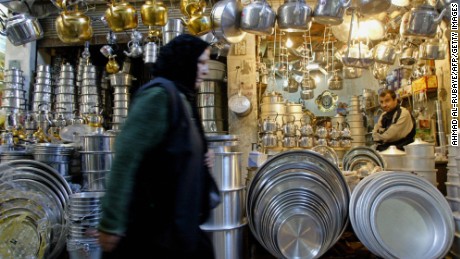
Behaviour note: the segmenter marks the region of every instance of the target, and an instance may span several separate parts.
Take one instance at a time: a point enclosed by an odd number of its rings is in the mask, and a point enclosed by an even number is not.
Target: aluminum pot
[[[125,108],[128,109],[129,107],[129,101],[113,101],[113,107],[121,108]]]
[[[17,46],[25,44],[43,38],[44,34],[43,30],[37,18],[32,16],[27,13],[19,13],[21,14],[16,14],[6,20],[5,28],[0,34],[6,36],[13,45]]]
[[[128,86],[114,86],[113,89],[114,90],[114,94],[129,94],[129,90]]]
[[[202,119],[208,120],[217,119],[221,120],[222,119],[222,111],[221,107],[209,106],[207,107],[200,107],[199,106],[198,111]]]
[[[415,64],[417,60],[418,54],[418,49],[414,46],[410,44],[408,44],[403,47],[399,60],[402,65],[407,65],[411,66]]]
[[[233,190],[221,191],[221,203],[215,208],[211,211],[209,217],[205,223],[200,226],[211,229],[219,229],[232,227],[236,226],[241,225],[244,218],[245,204],[245,188],[238,188],[240,189]]]
[[[37,76],[35,82],[37,83],[35,84],[51,85],[52,82],[51,78],[38,77]]]
[[[285,114],[286,114],[286,104],[283,102],[279,102],[277,103],[262,103],[261,108],[261,113],[264,114],[268,113],[269,114],[275,114],[275,117],[277,114],[281,116]],[[281,117],[280,118],[281,120]]]
[[[114,107],[113,110],[113,114],[114,116],[118,116],[127,117],[128,115],[128,109],[126,108],[120,108]]]
[[[245,96],[239,91],[238,93],[230,97],[228,101],[228,106],[229,110],[236,114],[238,116],[246,116],[251,112],[252,108],[252,104],[249,98]]]
[[[421,140],[420,138],[416,138],[413,142],[403,147],[407,155],[411,156],[430,157],[434,157],[435,155],[434,145],[431,143],[426,142]]]
[[[130,99],[130,94],[113,94],[113,100],[116,101],[129,101]]]
[[[255,1],[245,6],[242,10],[240,22],[240,26],[243,31],[254,34],[259,35],[269,35],[273,34],[276,16],[276,14],[269,4],[264,0],[255,0]]]
[[[79,94],[80,102],[81,103],[98,103],[100,99],[99,100],[99,95],[95,94],[81,94],[80,96]]]
[[[441,60],[445,59],[446,53],[447,45],[444,41],[436,39],[431,39],[420,44],[419,49],[419,59],[428,60]]]
[[[281,93],[274,91],[270,91],[272,92],[266,92],[262,97],[262,103],[266,104],[273,103],[283,103],[284,101],[284,99]]]
[[[55,88],[54,91],[55,94],[74,94],[75,92],[75,87],[73,86],[59,86]]]
[[[338,74],[336,70],[333,75],[328,81],[328,89],[333,90],[339,90],[343,89],[343,80]]]
[[[397,50],[395,46],[390,41],[380,42],[377,46],[376,45],[373,49],[373,55],[376,63],[379,63],[391,65],[394,64],[397,54]]]
[[[98,152],[80,151],[81,159],[81,165],[82,171],[103,171],[110,170],[112,165],[112,161],[114,156],[114,152]]]
[[[402,20],[400,27],[400,32],[401,36],[407,37],[420,38],[432,38],[436,36],[438,26],[442,20],[442,18],[447,9],[443,9],[440,15],[435,8],[430,5],[426,4],[412,9],[408,12],[403,15]]]
[[[103,133],[97,133],[81,135],[82,147],[83,150],[88,151],[114,151],[115,137],[117,136],[114,134],[109,132],[105,132]]]
[[[351,0],[345,1],[347,0],[318,0],[313,13],[313,20],[314,22],[326,25],[338,25],[343,22],[343,18],[344,10],[351,4]]]
[[[212,31],[215,36],[220,40],[230,44],[234,44],[238,43],[244,39],[246,32],[242,31],[240,27],[240,21],[242,9],[242,5],[239,1],[231,0],[222,0],[215,3],[211,11],[211,15]]]
[[[80,86],[79,93],[82,95],[90,95],[90,94],[94,95],[98,94],[98,88],[94,86],[82,86],[81,88]]]
[[[24,98],[25,100],[25,90],[15,89],[3,89],[3,97],[11,97]]]
[[[109,75],[110,76],[106,78],[110,80],[110,83],[113,87],[114,85],[121,86],[131,86],[133,80],[137,80],[130,74],[125,73],[121,71],[117,73]]]
[[[291,32],[302,32],[307,31],[311,28],[312,11],[310,7],[306,3],[304,0],[286,0],[278,9],[277,14],[278,28],[281,30]]]

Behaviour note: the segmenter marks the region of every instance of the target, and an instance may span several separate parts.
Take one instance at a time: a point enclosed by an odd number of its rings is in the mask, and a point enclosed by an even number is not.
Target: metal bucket
[[[206,222],[200,226],[206,229],[223,229],[236,227],[243,224],[245,213],[245,187],[237,190],[227,191],[221,191],[221,197],[222,199],[220,204],[210,212],[210,215]]]
[[[82,150],[85,151],[113,151],[114,149],[115,140],[116,136],[105,133],[103,134],[91,134],[83,135],[81,136],[82,144]]]
[[[237,190],[244,187],[241,174],[241,160],[242,152],[214,152],[214,164],[213,169],[211,173],[215,180],[217,185],[221,191],[233,190]]]
[[[213,244],[215,256],[216,259],[238,259],[243,258],[243,235],[245,228],[246,224],[242,224],[242,225],[234,228],[214,230],[208,230],[202,228],[210,238]]]

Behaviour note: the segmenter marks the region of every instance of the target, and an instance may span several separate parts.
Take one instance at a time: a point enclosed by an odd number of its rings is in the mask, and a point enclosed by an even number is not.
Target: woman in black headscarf
[[[209,48],[207,43],[194,36],[184,34],[177,37],[161,48],[152,72],[156,78],[140,88],[137,92],[130,108],[129,115],[116,140],[115,157],[108,178],[107,188],[102,205],[102,216],[98,229],[100,243],[106,258],[127,258],[135,253],[150,255],[156,258],[214,258],[212,245],[199,226],[208,217],[210,209],[217,203],[210,203],[210,197],[216,187],[208,168],[213,161],[207,154],[207,147],[197,109],[195,99],[198,87],[208,72]]]

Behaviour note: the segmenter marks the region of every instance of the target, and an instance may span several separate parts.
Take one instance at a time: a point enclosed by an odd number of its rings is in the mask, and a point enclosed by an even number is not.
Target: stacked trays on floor
[[[346,228],[348,221],[348,208],[350,193],[346,180],[337,166],[317,152],[305,150],[282,152],[267,160],[260,168],[248,188],[247,199],[247,216],[250,228],[255,237],[264,248],[277,258],[319,258],[331,247],[336,243]]]
[[[82,142],[82,151],[80,151],[81,157],[81,164],[83,179],[83,189],[87,191],[106,191],[106,178],[111,168],[114,155],[114,146],[116,135],[111,131],[107,131],[103,133],[94,133],[83,135],[81,136]]]
[[[65,247],[66,237],[66,219],[64,211],[67,206],[72,191],[66,180],[53,168],[42,162],[24,159],[5,162],[0,165],[0,258],[44,258],[57,259]]]
[[[455,223],[455,232],[453,244],[450,253],[453,258],[460,258],[460,176],[459,172],[460,164],[460,146],[453,146],[449,144],[447,147],[448,154],[447,175],[447,181],[445,182],[447,195],[446,199],[450,206],[453,212],[453,216]]]
[[[354,190],[349,204],[350,220],[355,233],[361,242],[374,254],[382,258],[443,258],[448,252],[454,240],[454,222],[451,209],[440,191],[428,181],[423,178],[407,172],[383,171],[368,176],[361,180]]]
[[[243,230],[246,225],[245,214],[245,188],[241,173],[241,152],[232,152],[230,148],[237,143],[236,137],[232,135],[215,135],[213,136],[208,136],[209,148],[214,151],[214,165],[211,173],[220,191],[221,197],[221,203],[211,211],[210,216],[206,222],[200,226],[210,237],[214,247],[216,259],[236,259],[243,258]]]
[[[90,235],[89,231],[93,231],[97,228],[101,215],[101,200],[104,195],[104,192],[81,192],[70,195],[68,205],[66,212],[66,215],[68,219],[68,228],[67,249],[70,259],[96,259],[101,258],[102,251],[98,242],[97,238]]]

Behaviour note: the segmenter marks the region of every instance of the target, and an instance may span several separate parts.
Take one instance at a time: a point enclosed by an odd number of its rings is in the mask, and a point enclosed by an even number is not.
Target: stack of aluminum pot
[[[363,116],[360,110],[361,105],[360,104],[360,100],[358,96],[352,96],[350,99],[349,113],[347,116],[347,123],[349,124],[351,133],[352,141],[351,147],[365,146],[366,141],[365,140],[365,136],[366,130],[364,126],[364,121]]]
[[[90,64],[83,67],[83,72],[81,86],[79,89],[79,107],[80,113],[84,114],[95,113],[93,112],[100,113],[100,105],[101,105],[100,101],[99,90],[97,84],[97,74],[96,67]]]
[[[51,108],[52,101],[52,89],[51,70],[49,65],[39,65],[37,68],[36,76],[35,80],[33,96],[32,111],[37,112],[39,111],[39,106],[43,105],[49,109]]]
[[[435,153],[434,144],[423,141],[419,138],[416,138],[414,142],[403,147],[406,153],[404,161],[404,167],[405,171],[409,171],[414,173],[426,179],[432,183],[437,188],[437,183],[436,174],[437,170],[435,168]]]
[[[241,167],[241,152],[233,152],[232,148],[238,145],[238,138],[234,135],[207,135],[208,145],[210,149],[214,151],[214,162],[213,169],[211,173],[220,191],[221,197],[221,203],[211,211],[210,216],[206,222],[200,226],[210,237],[213,244],[216,258],[234,259],[243,258],[243,232],[247,223],[245,216],[245,194],[246,190],[243,179]]]
[[[117,73],[109,75],[110,83],[113,88],[113,109],[112,126],[112,130],[120,130],[128,115],[128,110],[130,97],[129,90],[132,84],[132,80],[137,80],[132,75],[122,72]]]
[[[4,86],[3,95],[1,101],[2,109],[6,111],[11,111],[17,114],[26,111],[26,102],[25,95],[24,82],[23,71],[16,68],[12,68],[4,71]]]
[[[33,152],[33,156],[35,160],[45,163],[57,170],[67,181],[71,181],[70,168],[71,159],[75,148],[73,145],[67,144],[38,143],[34,145]]]
[[[224,127],[226,123],[224,114],[227,113],[226,101],[224,101],[224,84],[223,80],[225,76],[226,68],[226,64],[213,60],[209,61],[209,72],[204,79],[199,88],[197,98],[197,104],[204,130],[206,133],[221,134],[226,134]]]
[[[75,89],[75,75],[73,66],[67,63],[62,65],[60,71],[58,84],[54,90],[55,96],[55,109],[58,110],[64,114],[64,118],[69,122],[72,118],[72,113],[76,108]]]
[[[88,231],[96,229],[101,217],[101,200],[105,193],[103,192],[81,192],[79,193],[75,193],[70,195],[66,212],[66,216],[68,223],[67,250],[69,254],[69,258],[101,258],[102,250],[98,242],[97,237],[88,236]]]
[[[114,144],[116,135],[111,131],[107,131],[103,133],[94,133],[83,135],[81,136],[82,144],[82,150],[80,151],[81,159],[81,170],[83,177],[83,189],[87,191],[105,191],[105,187],[106,177],[111,168],[114,155]]]

